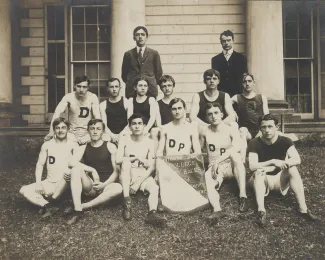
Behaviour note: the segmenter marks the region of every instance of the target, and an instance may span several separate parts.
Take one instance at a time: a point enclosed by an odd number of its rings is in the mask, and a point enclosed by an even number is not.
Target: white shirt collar
[[[136,46],[137,50],[138,55],[139,54],[140,48],[139,46]],[[141,47],[142,49],[143,54],[146,48],[146,46],[142,46],[144,47]]]
[[[227,51],[223,50],[223,53],[226,57],[226,54],[230,56],[231,56],[234,50],[233,49],[232,47],[231,49]]]

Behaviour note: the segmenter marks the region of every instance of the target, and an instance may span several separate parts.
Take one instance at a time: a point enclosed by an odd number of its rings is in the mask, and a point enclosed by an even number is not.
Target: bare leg
[[[231,155],[231,160],[233,167],[234,174],[236,178],[239,187],[240,195],[239,195],[242,199],[242,197],[246,198],[247,197],[246,192],[246,173],[244,165],[242,161],[242,159],[239,153],[236,153]]]
[[[214,212],[221,211],[220,200],[220,196],[218,192],[215,188],[217,183],[216,182],[212,177],[212,175],[211,171],[212,167],[211,167],[206,171],[205,175],[205,179],[206,183],[207,193],[209,201],[213,208],[213,210]]]
[[[121,172],[120,179],[122,185],[123,191],[123,196],[125,197],[129,197],[130,184],[131,180],[130,174],[131,168],[131,163],[127,161],[123,161],[121,168]]]
[[[19,192],[23,196],[30,202],[35,205],[42,207],[44,207],[47,203],[48,205],[48,201],[44,199],[44,197],[35,191],[36,184],[30,184],[32,185],[27,185],[22,187]]]
[[[148,201],[149,211],[155,210],[156,212],[158,204],[159,187],[156,183],[152,177],[149,177],[149,178],[146,185],[145,190],[149,192],[149,196]]]
[[[266,174],[264,171],[260,171],[258,170],[254,172],[254,184],[253,182],[255,193],[256,199],[258,207],[258,211],[264,211],[265,213],[264,201],[266,190]]]

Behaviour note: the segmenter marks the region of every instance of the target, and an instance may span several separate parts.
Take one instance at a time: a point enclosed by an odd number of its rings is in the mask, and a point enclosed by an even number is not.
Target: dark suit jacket
[[[223,52],[213,57],[211,61],[212,65],[212,69],[217,70],[220,74],[220,81],[219,85],[218,90],[223,91],[227,93],[232,97],[233,95],[242,93],[242,74],[248,71],[247,66],[247,60],[245,56],[235,51],[234,50],[228,61],[225,58]]]
[[[138,62],[138,57],[137,48],[134,48],[128,51],[124,54],[122,66],[122,78],[126,85],[126,89],[125,94],[127,98],[133,96],[134,92],[134,80],[137,76],[141,75],[146,77],[149,81],[148,96],[157,97],[158,93],[157,82],[159,80],[163,73],[159,54],[156,50],[146,47],[143,56],[142,62]]]

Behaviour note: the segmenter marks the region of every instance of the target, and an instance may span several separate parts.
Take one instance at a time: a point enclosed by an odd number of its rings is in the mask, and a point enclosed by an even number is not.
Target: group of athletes
[[[111,200],[122,194],[124,198],[122,215],[125,220],[132,220],[132,202],[130,196],[140,190],[148,195],[148,214],[144,222],[154,225],[164,225],[167,220],[164,215],[159,212],[163,210],[159,201],[159,183],[155,177],[155,158],[162,156],[183,155],[208,153],[208,165],[205,177],[208,198],[212,207],[212,212],[207,218],[212,225],[225,216],[225,212],[221,209],[219,191],[224,179],[234,177],[239,186],[239,212],[246,212],[249,208],[246,192],[247,184],[254,189],[258,208],[258,221],[261,226],[266,226],[266,213],[263,199],[273,190],[285,195],[290,186],[297,199],[300,214],[308,220],[316,221],[317,217],[312,214],[306,205],[302,180],[297,168],[301,161],[293,142],[278,131],[278,119],[269,112],[266,96],[254,93],[254,76],[247,73],[243,75],[242,81],[243,93],[230,97],[227,93],[217,90],[220,79],[219,72],[211,68],[203,73],[204,90],[193,95],[189,118],[186,118],[186,102],[174,95],[175,82],[172,76],[163,74],[158,83],[164,96],[158,101],[153,97],[147,96],[148,82],[146,78],[140,76],[134,81],[134,96],[128,99],[121,95],[121,84],[119,78],[110,78],[107,83],[108,98],[100,104],[96,95],[89,91],[90,81],[85,75],[76,77],[74,83],[74,92],[65,95],[55,110],[49,132],[41,148],[35,171],[36,182],[22,187],[20,193],[29,201],[39,207],[43,218],[51,216],[59,210],[60,197],[66,189],[71,189],[73,206],[66,208],[64,213],[71,216],[67,223],[74,224],[82,217],[84,211]],[[245,163],[252,174],[247,183]],[[68,108],[69,119],[62,118],[61,114]],[[46,163],[47,177],[42,181],[43,168]],[[82,194],[89,198],[83,203]]]

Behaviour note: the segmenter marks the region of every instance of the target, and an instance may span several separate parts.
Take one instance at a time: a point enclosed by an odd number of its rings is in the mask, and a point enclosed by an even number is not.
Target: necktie
[[[143,58],[143,51],[141,47],[140,46],[138,58],[141,62]]]

